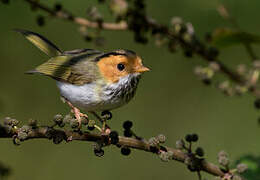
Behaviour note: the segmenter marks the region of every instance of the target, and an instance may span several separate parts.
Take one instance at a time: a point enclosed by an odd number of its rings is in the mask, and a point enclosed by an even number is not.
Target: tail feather
[[[54,57],[59,55],[62,54],[62,51],[55,45],[47,39],[39,34],[30,31],[19,29],[15,29],[14,31],[18,32],[25,36],[25,38],[29,40],[32,43],[38,48],[46,54],[51,57]]]
[[[26,70],[25,74],[29,74],[30,75],[40,73],[40,72],[35,69],[27,71]]]

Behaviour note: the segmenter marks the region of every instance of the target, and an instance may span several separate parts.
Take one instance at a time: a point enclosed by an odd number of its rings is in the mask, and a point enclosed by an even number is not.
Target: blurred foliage
[[[218,47],[225,47],[229,46],[242,44],[244,43],[249,44],[260,43],[260,36],[237,30],[228,28],[219,28],[215,30],[212,35],[212,44]]]
[[[10,173],[10,169],[4,165],[5,164],[0,163],[0,178],[1,180],[7,177],[7,175],[8,177]]]
[[[249,180],[258,180],[260,176],[260,156],[250,155],[250,154],[248,155],[244,155],[242,156],[235,162],[236,164],[241,163],[246,164],[248,167],[247,171],[244,174],[243,172],[243,177]]]

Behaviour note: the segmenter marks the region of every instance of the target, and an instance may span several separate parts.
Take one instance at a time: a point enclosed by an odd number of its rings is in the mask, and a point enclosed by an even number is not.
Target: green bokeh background
[[[219,150],[226,150],[234,160],[245,154],[259,155],[259,143],[260,131],[256,120],[259,114],[253,107],[253,96],[245,95],[241,97],[226,97],[213,87],[206,87],[194,76],[193,71],[194,65],[204,63],[199,57],[185,58],[180,51],[174,54],[169,53],[166,48],[157,48],[152,41],[146,45],[135,44],[132,33],[118,31],[112,32],[106,31],[102,33],[106,39],[105,47],[96,47],[93,43],[85,42],[78,32],[78,26],[65,21],[49,18],[45,27],[38,27],[35,22],[35,17],[43,12],[31,12],[29,6],[22,1],[11,1],[11,5],[4,5],[0,3],[0,92],[0,119],[10,116],[25,122],[30,118],[35,118],[42,124],[50,124],[53,116],[58,113],[66,114],[70,109],[59,100],[59,93],[53,80],[47,77],[23,75],[23,72],[31,69],[48,59],[48,58],[20,35],[11,30],[15,28],[23,28],[37,32],[47,37],[62,49],[67,50],[79,48],[96,48],[106,51],[120,48],[131,49],[143,57],[145,65],[149,66],[152,71],[144,75],[134,100],[124,107],[113,111],[114,119],[109,123],[114,129],[122,133],[122,121],[131,119],[134,123],[134,130],[140,135],[146,138],[162,133],[167,136],[167,145],[174,146],[176,141],[189,133],[197,132],[200,137],[198,145],[205,149],[206,157],[209,161],[217,163],[216,157]],[[64,179],[123,179],[127,180],[134,179],[162,179],[166,180],[175,179],[189,180],[197,178],[195,173],[190,173],[184,165],[174,161],[167,163],[162,163],[155,155],[135,150],[127,157],[121,155],[119,149],[114,147],[105,148],[105,156],[101,158],[94,156],[91,143],[85,142],[74,142],[55,145],[49,140],[33,140],[25,142],[20,146],[14,146],[10,139],[0,139],[0,161],[12,168],[12,174],[8,179],[12,180],[23,179],[45,180]],[[193,24],[197,33],[200,37],[217,27],[229,26],[215,11],[219,1],[215,0],[161,0],[159,1],[147,1],[148,12],[160,22],[168,23],[172,16],[179,16]],[[227,0],[225,2],[242,28],[250,32],[259,33],[260,25],[258,20],[260,0]],[[229,65],[244,62],[248,63],[249,59],[243,47],[239,46],[221,50],[220,60]],[[63,0],[62,4],[76,14],[84,17],[87,8],[97,1],[75,1]],[[98,5],[108,15],[107,7]],[[46,4],[53,5],[55,1],[47,0]],[[112,17],[108,16],[108,20]]]

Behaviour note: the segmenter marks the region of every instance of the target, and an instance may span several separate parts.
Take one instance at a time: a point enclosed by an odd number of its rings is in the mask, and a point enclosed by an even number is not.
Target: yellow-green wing
[[[39,73],[44,75],[49,76],[57,80],[66,82],[77,85],[82,85],[88,83],[90,83],[96,80],[100,77],[99,71],[97,67],[96,62],[94,61],[96,57],[100,56],[101,52],[94,52],[90,53],[85,53],[78,55],[63,55],[51,58],[50,60],[37,67],[36,69],[28,72],[29,73],[33,74],[34,73]]]
[[[50,57],[52,57],[57,56],[62,54],[62,51],[60,49],[47,39],[39,34],[29,31],[20,29],[16,29],[15,31],[20,33],[25,36],[26,40],[27,39],[38,48]]]
[[[48,61],[38,66],[35,70],[27,72],[30,73],[39,73],[44,75],[49,76],[55,79],[64,80],[66,81],[70,75],[71,73],[70,59],[70,57],[66,56],[59,56],[51,58],[49,61]]]

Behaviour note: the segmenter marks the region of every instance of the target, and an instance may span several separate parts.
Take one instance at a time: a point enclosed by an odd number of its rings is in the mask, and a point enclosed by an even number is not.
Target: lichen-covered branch
[[[108,138],[108,136],[103,136],[100,134],[93,133],[87,132],[81,133],[70,130],[55,129],[45,126],[47,127],[42,126],[35,129],[32,129],[28,134],[27,138],[23,140],[35,139],[39,139],[43,138],[48,139],[50,138],[49,134],[51,130],[53,134],[54,135],[58,135],[63,137],[63,140],[69,140],[67,139],[74,140],[85,141],[96,142],[106,138]],[[141,150],[149,152],[151,152],[150,145],[144,140],[138,140],[138,139],[119,136],[119,140],[118,145]],[[217,166],[204,160],[202,162],[202,168],[201,170],[209,173],[216,176],[223,176],[225,173]],[[176,160],[180,162],[184,162],[187,157],[185,153],[180,150],[168,147],[164,147],[168,150],[166,151],[171,151],[173,154],[173,159]],[[0,126],[0,138],[13,138],[16,134],[15,130],[14,132],[9,132],[2,126]],[[109,141],[107,145],[111,144],[110,143]]]
[[[77,140],[80,141],[87,141],[102,144],[102,147],[106,147],[111,145],[115,145],[121,149],[122,154],[126,155],[130,153],[129,151],[122,151],[122,149],[135,149],[142,150],[148,152],[153,153],[158,156],[164,161],[175,160],[186,164],[189,170],[197,172],[203,171],[216,176],[223,177],[228,174],[233,175],[232,173],[223,169],[216,165],[206,161],[203,157],[202,159],[203,153],[201,149],[200,152],[193,153],[189,148],[185,146],[183,139],[175,144],[177,148],[173,148],[160,145],[165,141],[165,137],[162,135],[157,138],[152,138],[148,141],[141,138],[118,136],[116,141],[112,138],[116,137],[111,135],[113,131],[108,135],[101,133],[95,133],[91,131],[87,131],[83,132],[81,131],[69,130],[61,128],[57,128],[46,126],[38,126],[35,121],[30,122],[29,125],[25,125],[20,128],[17,127],[19,121],[9,118],[5,119],[5,124],[0,125],[0,138],[8,138],[13,139],[15,144],[32,139],[48,139],[53,140],[54,143],[57,144],[63,141],[69,142]],[[191,144],[192,141],[198,141],[198,135],[189,135],[184,139]],[[61,126],[62,122],[60,116],[58,116],[59,120],[57,122],[57,116],[55,121]],[[129,131],[132,125],[126,127]]]

